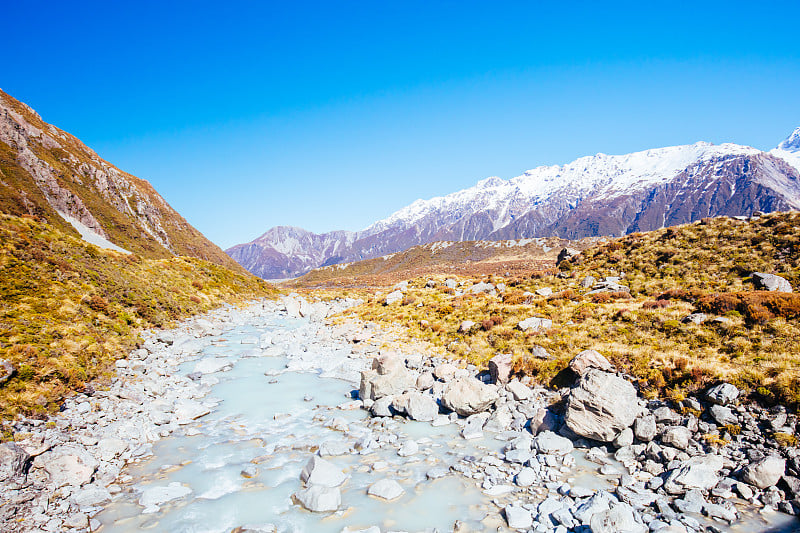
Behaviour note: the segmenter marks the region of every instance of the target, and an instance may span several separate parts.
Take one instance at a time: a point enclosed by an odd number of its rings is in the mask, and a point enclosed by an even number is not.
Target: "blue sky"
[[[769,150],[800,124],[800,48],[797,43],[800,2],[728,3],[652,2],[620,3],[452,2],[103,2],[16,2],[4,7],[3,48],[5,52],[0,87],[38,110],[44,119],[78,136],[110,162],[149,181],[186,219],[222,247],[248,241],[275,225],[294,225],[318,232],[340,229],[358,230],[415,200],[454,192],[493,174],[507,179],[539,165],[563,163],[600,152],[613,154],[698,141],[735,142]]]

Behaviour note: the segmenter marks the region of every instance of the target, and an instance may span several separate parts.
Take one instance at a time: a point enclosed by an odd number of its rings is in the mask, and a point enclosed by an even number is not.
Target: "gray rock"
[[[666,445],[672,446],[681,450],[685,450],[687,449],[692,435],[688,428],[681,426],[671,426],[666,428],[662,436],[662,443]]]
[[[380,498],[389,501],[399,498],[406,492],[404,490],[397,481],[389,479],[383,479],[369,486],[368,491],[367,490],[368,495]]]
[[[614,445],[619,448],[623,448],[632,445],[634,441],[634,434],[632,428],[626,428],[621,431],[614,441]]]
[[[724,406],[731,404],[738,398],[740,392],[736,386],[728,383],[722,383],[710,389],[706,394],[706,398],[713,403]]]
[[[394,304],[403,300],[404,296],[401,291],[397,290],[392,292],[387,295],[384,302],[386,306]]]
[[[720,478],[718,474],[724,465],[723,459],[718,455],[709,454],[692,457],[678,467],[671,470],[665,479],[664,488],[669,494],[683,494],[690,489],[698,489],[706,493],[719,482]]]
[[[780,292],[791,293],[792,289],[791,284],[784,278],[773,274],[754,272],[752,276],[753,283],[756,289],[763,290]]]
[[[432,372],[426,371],[421,373],[416,382],[416,388],[423,391],[432,388],[435,382],[435,379]]]
[[[612,505],[610,509],[594,514],[590,520],[590,526],[593,533],[647,533],[649,528],[636,519],[636,512],[627,504],[621,502]]]
[[[488,361],[488,368],[493,382],[499,385],[504,384],[508,382],[512,371],[512,354],[498,354]]]
[[[519,401],[528,400],[531,396],[532,392],[530,388],[518,381],[515,380],[510,382],[506,385],[506,389],[512,394],[514,400]]]
[[[568,428],[578,435],[604,442],[612,442],[623,429],[631,426],[640,412],[635,388],[628,381],[609,373],[590,368],[581,378],[578,386],[571,390],[567,402],[565,421]]]
[[[306,509],[313,512],[332,512],[337,510],[341,504],[341,494],[339,488],[332,488],[315,485],[297,492],[293,496],[294,500],[300,505]]]
[[[733,413],[731,409],[720,405],[714,404],[709,410],[712,418],[720,425],[738,424],[738,417]]]
[[[772,486],[775,486],[784,474],[786,467],[786,459],[776,456],[767,456],[760,460],[750,464],[744,468],[742,476],[743,481],[760,489],[765,489]]]
[[[578,354],[570,361],[569,366],[578,376],[583,376],[589,369],[593,368],[605,371],[613,371],[614,369],[613,365],[601,354],[595,350],[588,349],[583,351]]]
[[[433,374],[436,378],[444,381],[448,381],[452,379],[458,369],[456,366],[450,363],[444,363],[437,365],[434,369]]]
[[[552,359],[552,355],[544,348],[540,346],[536,345],[531,348],[531,355],[536,358],[546,360]]]
[[[111,500],[111,495],[106,488],[95,485],[87,485],[73,493],[71,497],[75,504],[82,508],[96,506]]]
[[[68,484],[80,486],[89,482],[100,463],[82,447],[75,445],[63,445],[41,455],[34,460],[34,465],[43,467],[50,477],[50,482],[54,489]]]
[[[439,406],[434,397],[429,394],[424,394],[413,391],[404,395],[407,399],[405,406],[405,411],[410,419],[420,421],[433,421],[435,417],[439,414]]]
[[[574,447],[572,441],[567,438],[558,435],[550,431],[543,431],[536,436],[533,440],[535,447],[540,453],[545,454],[564,455],[573,451]]]
[[[361,372],[361,380],[359,390],[359,396],[362,400],[366,399],[377,400],[386,396],[391,396],[398,395],[407,390],[414,389],[417,381],[417,376],[412,372],[403,367],[394,369],[391,373],[381,374],[375,370],[367,370]]]
[[[180,399],[175,401],[174,408],[174,413],[178,424],[185,425],[210,413],[210,409],[199,402],[189,399]]]
[[[518,486],[523,487],[528,487],[534,484],[538,480],[538,476],[532,468],[528,467],[524,467],[517,474],[515,478],[515,482]]]
[[[484,384],[477,380],[472,378],[459,378],[448,383],[442,394],[442,405],[446,408],[457,413],[462,416],[469,416],[486,410],[491,406],[500,398],[496,387]]]
[[[585,276],[581,282],[581,288],[587,289],[593,286],[596,281],[596,278],[592,276]]]
[[[30,467],[31,459],[28,453],[23,449],[12,442],[0,443],[0,483],[17,476],[25,475]]]
[[[389,417],[393,416],[392,406],[394,402],[394,396],[384,396],[373,402],[370,408],[371,414],[376,417]]]
[[[483,434],[482,431],[486,423],[489,416],[488,413],[478,413],[469,416],[466,420],[462,432],[462,436],[466,439],[480,438]]]
[[[173,482],[166,486],[157,486],[148,488],[144,490],[139,499],[139,504],[145,507],[145,513],[150,512],[155,512],[159,506],[165,503],[182,498],[192,493],[192,490],[188,487],[184,486],[178,482]]]
[[[347,477],[339,468],[326,460],[316,456],[312,456],[302,470],[300,477],[302,481],[308,485],[313,485],[330,488],[340,486],[346,481]]]
[[[331,456],[338,456],[348,454],[350,451],[350,446],[346,442],[337,440],[328,440],[320,444],[319,451],[320,456],[324,457]]]
[[[407,457],[416,454],[419,450],[419,446],[417,442],[413,440],[408,440],[403,443],[397,451],[397,455],[403,457]]]
[[[16,371],[12,363],[5,359],[0,359],[0,384],[4,383],[12,377]]]
[[[460,323],[458,330],[459,333],[468,333],[475,327],[476,323],[472,321],[468,320],[465,320]]]
[[[730,504],[726,505],[720,504],[707,503],[703,508],[703,513],[709,517],[709,518],[722,520],[727,522],[730,524],[738,519],[737,512]]]
[[[551,319],[542,318],[540,317],[531,317],[526,319],[519,322],[517,327],[524,332],[544,330],[550,329],[553,323]]]
[[[544,296],[545,297],[550,296],[554,293],[552,289],[548,287],[543,287],[545,288],[540,288],[535,290],[535,293],[540,296]]]
[[[692,313],[681,320],[682,323],[692,323],[698,325],[702,324],[708,320],[708,316],[704,313]]]
[[[532,526],[533,522],[533,518],[531,512],[523,507],[515,504],[508,504],[504,509],[507,523],[509,528],[519,530],[526,530]]]
[[[592,517],[597,514],[610,509],[610,504],[618,501],[615,497],[606,491],[599,490],[587,500],[579,505],[577,507],[573,513],[574,517],[584,525],[588,526]]]
[[[530,431],[534,436],[543,431],[555,431],[557,427],[558,423],[556,415],[551,410],[544,408],[539,408],[529,422]]]

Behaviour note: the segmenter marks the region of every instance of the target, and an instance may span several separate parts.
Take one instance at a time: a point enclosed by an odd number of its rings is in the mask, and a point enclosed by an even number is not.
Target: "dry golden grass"
[[[0,214],[0,358],[11,360],[17,369],[16,374],[0,387],[0,416],[7,418],[17,414],[42,415],[55,409],[65,394],[83,388],[86,382],[107,376],[115,360],[124,356],[137,342],[137,333],[141,328],[168,326],[176,320],[213,308],[224,301],[239,302],[255,297],[276,295],[277,291],[266,282],[199,259],[182,257],[154,260],[103,250],[29,218],[19,218]]]
[[[425,289],[427,277],[412,279],[403,303],[384,306],[385,291],[374,294],[357,312],[362,319],[404,326],[407,335],[445,349],[451,356],[482,365],[498,353],[513,353],[515,370],[548,385],[560,386],[562,372],[575,354],[587,348],[599,350],[620,369],[636,377],[643,395],[679,398],[720,380],[734,383],[762,402],[800,405],[800,325],[796,311],[797,297],[752,291],[748,276],[755,270],[780,274],[798,285],[800,261],[800,214],[774,214],[749,223],[723,218],[622,238],[589,250],[569,262],[562,263],[560,271],[546,269],[510,278],[462,277],[459,281],[494,281],[509,285],[503,296],[471,295],[455,296],[452,289]],[[633,295],[618,293],[584,297],[578,283],[584,276],[617,276],[623,273]],[[521,320],[534,316],[553,319],[553,327],[547,331],[526,334],[515,327]],[[712,320],[702,324],[682,323],[683,317],[700,310],[724,317],[724,322]],[[533,346],[542,346],[552,355],[548,360],[532,357]],[[527,294],[545,286],[555,292],[550,298]],[[466,319],[480,326],[459,334],[458,327]],[[753,312],[754,305],[768,310],[767,316]],[[482,326],[491,319],[491,327]]]

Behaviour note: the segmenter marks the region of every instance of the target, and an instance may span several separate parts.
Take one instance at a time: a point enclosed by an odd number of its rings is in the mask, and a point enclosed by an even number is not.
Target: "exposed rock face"
[[[202,258],[240,271],[239,265],[190,225],[145,181],[120,170],[104,160],[73,136],[45,122],[30,108],[0,90],[0,181],[0,196],[3,200],[0,210],[17,216],[30,215],[44,218],[49,223],[73,236],[79,236],[102,247],[118,247],[151,258],[185,255]]]
[[[581,378],[580,382],[569,394],[565,421],[570,430],[578,435],[604,442],[612,442],[623,429],[631,426],[640,412],[635,388],[626,380],[609,373],[590,368]]]
[[[589,369],[593,368],[605,371],[612,371],[614,368],[608,360],[601,354],[595,350],[585,350],[578,354],[570,361],[569,366],[577,375],[581,376],[585,374]]]
[[[768,212],[800,208],[800,173],[782,157],[786,151],[774,155],[748,147],[730,144],[697,144],[656,149],[619,156],[598,155],[582,158],[562,166],[539,167],[508,181],[497,178],[483,180],[473,187],[444,197],[418,201],[359,232],[334,232],[318,235],[296,228],[275,227],[254,241],[231,248],[228,253],[253,273],[268,278],[280,278],[300,274],[317,267],[378,257],[404,250],[412,246],[439,241],[498,240],[555,236],[571,239],[595,236],[616,236],[694,221],[708,216],[729,215],[749,215],[755,211]]]

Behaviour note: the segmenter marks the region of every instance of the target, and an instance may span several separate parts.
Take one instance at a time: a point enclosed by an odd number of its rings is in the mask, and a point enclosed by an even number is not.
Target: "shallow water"
[[[218,402],[213,412],[154,444],[152,458],[125,470],[131,478],[120,495],[97,516],[104,532],[163,531],[186,533],[227,532],[238,526],[265,526],[272,523],[280,532],[340,532],[345,526],[356,530],[378,525],[382,530],[450,531],[457,519],[476,530],[506,530],[498,509],[505,499],[485,495],[474,481],[452,472],[440,479],[428,480],[425,473],[435,466],[448,467],[468,455],[479,457],[500,451],[504,443],[490,437],[467,441],[461,438],[456,424],[434,427],[427,423],[382,420],[389,432],[375,432],[372,436],[397,434],[400,441],[416,439],[421,450],[410,458],[399,457],[393,444],[365,454],[356,453],[326,458],[350,476],[342,487],[342,504],[338,513],[311,513],[294,504],[290,495],[301,489],[300,471],[322,442],[335,439],[354,446],[359,438],[370,433],[366,412],[359,409],[346,410],[335,407],[350,400],[353,383],[319,375],[346,359],[350,348],[343,345],[314,365],[314,354],[303,354],[303,344],[286,337],[287,331],[302,331],[307,321],[274,318],[265,322],[262,317],[257,325],[246,325],[211,340],[199,357],[229,358],[234,368],[203,377],[212,387],[204,402]],[[174,481],[191,488],[191,494],[146,514],[138,501],[144,489],[168,485]],[[597,474],[597,465],[585,460],[582,452],[575,451],[576,465],[566,476],[576,485],[598,489],[612,487],[608,478]],[[762,531],[772,528],[792,528],[793,518],[774,512],[765,518],[758,513],[730,529],[714,524],[723,531]],[[366,495],[368,486],[384,477],[397,480],[406,492],[399,499],[389,503]],[[270,332],[277,344],[284,355],[247,357],[263,351],[241,340]],[[191,373],[197,361],[188,361],[179,368],[183,374]],[[311,369],[315,371],[286,371],[287,367]],[[251,478],[241,475],[244,469],[250,469]]]

